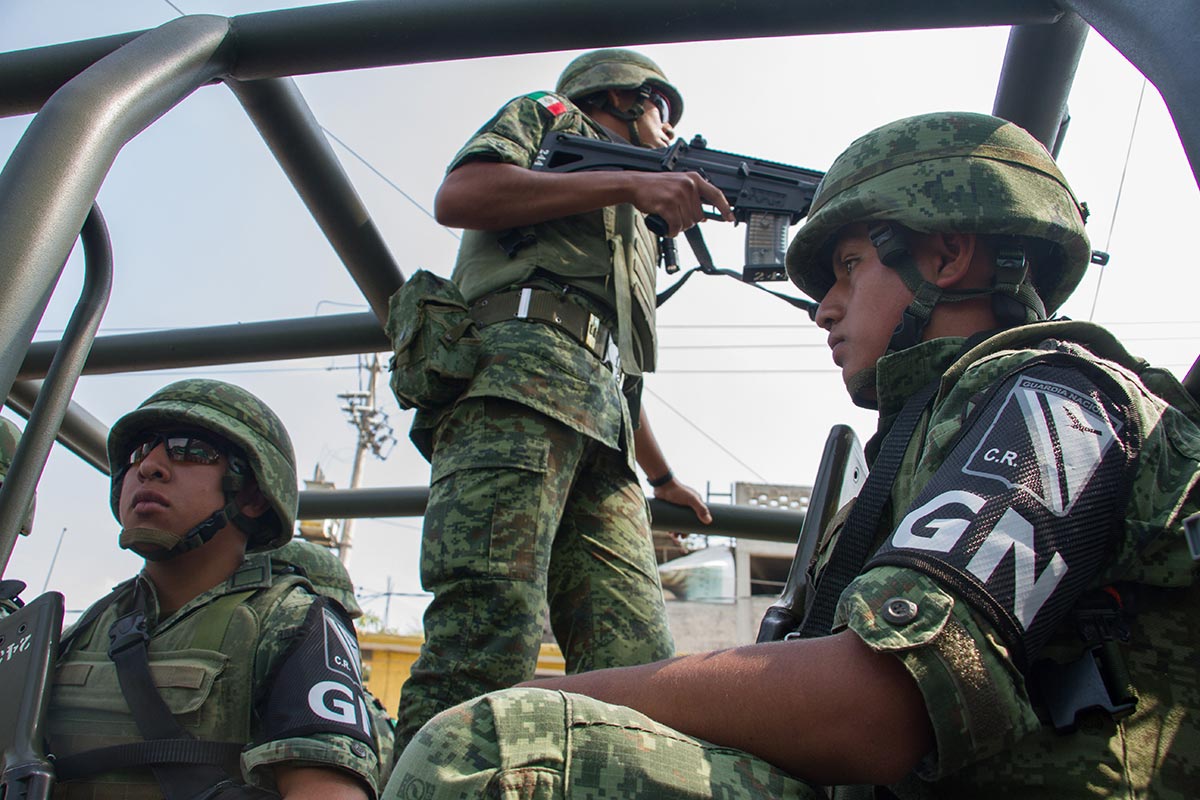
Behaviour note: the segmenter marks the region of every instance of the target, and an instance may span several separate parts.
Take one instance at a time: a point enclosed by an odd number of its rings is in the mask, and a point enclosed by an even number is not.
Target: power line
[[[319,125],[320,129],[357,159],[382,180],[430,218],[436,222],[436,216],[378,169],[369,161],[361,155],[335,134],[323,125]],[[461,242],[461,236],[449,228],[438,223],[440,227],[457,240]]]
[[[698,425],[654,391],[643,385],[643,391],[649,394],[671,411],[738,464],[755,476],[761,482],[767,482],[764,477]]]
[[[1147,81],[1144,77],[1141,88],[1129,137],[1126,154],[1106,238],[1105,253],[1111,252],[1111,242],[1123,189],[1131,158],[1131,154],[1146,88]],[[1092,322],[1094,315],[1106,267],[1102,264],[1097,282],[1092,304],[1088,319]]]

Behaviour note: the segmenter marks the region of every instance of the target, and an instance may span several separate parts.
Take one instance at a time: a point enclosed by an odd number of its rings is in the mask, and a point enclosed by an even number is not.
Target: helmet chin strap
[[[123,528],[119,536],[119,547],[131,550],[149,561],[166,561],[204,545],[241,512],[237,504],[232,498],[226,505],[189,530],[181,536],[167,531],[146,527]]]
[[[1044,306],[1027,279],[1028,265],[1022,243],[1014,237],[997,248],[993,284],[991,288],[948,291],[924,279],[910,251],[904,230],[892,224],[885,222],[872,225],[867,233],[877,251],[880,261],[898,274],[914,297],[904,312],[889,341],[887,352],[899,352],[921,343],[935,307],[939,302],[957,302],[991,296],[992,308],[1000,328],[1006,328],[1046,318]]]
[[[645,112],[645,103],[648,99],[650,94],[650,87],[643,86],[638,91],[638,98],[629,109],[623,110],[616,106],[606,94],[602,109],[617,118],[626,122],[628,127],[630,143],[636,146],[643,146],[637,128],[637,122]]]

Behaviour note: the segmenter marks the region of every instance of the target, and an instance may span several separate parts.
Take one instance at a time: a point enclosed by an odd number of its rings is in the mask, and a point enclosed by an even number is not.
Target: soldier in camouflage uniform
[[[272,568],[296,570],[308,579],[314,591],[339,603],[352,621],[363,617],[363,611],[357,602],[353,583],[345,566],[328,548],[302,538],[295,538],[271,553]],[[364,685],[363,692],[367,702],[367,711],[371,715],[379,760],[378,786],[384,786],[389,775],[394,757],[394,721],[389,716],[382,702]]]
[[[553,130],[656,148],[668,144],[682,112],[682,97],[651,59],[627,50],[601,50],[581,56],[566,67],[555,92],[534,92],[508,102],[456,155],[436,199],[438,221],[465,229],[453,277],[481,329],[482,351],[474,377],[453,407],[422,411],[414,422],[413,441],[432,440],[431,495],[424,522],[422,585],[435,595],[424,619],[426,641],[402,693],[398,716],[399,746],[435,713],[470,698],[533,677],[546,607],[569,672],[653,661],[673,653],[635,458],[660,499],[692,507],[705,524],[712,519],[698,494],[675,479],[645,420],[622,393],[621,375],[636,396],[642,374],[655,368],[654,288],[659,246],[644,224],[644,214],[658,213],[674,235],[703,219],[702,200],[731,215],[722,193],[695,173],[582,172],[563,176],[529,170],[544,136]]]
[[[358,650],[352,626],[337,607],[316,595],[304,577],[273,571],[268,551],[291,539],[298,498],[293,447],[280,419],[261,400],[238,386],[196,378],[165,386],[115,423],[108,438],[112,511],[122,526],[119,543],[147,560],[143,571],[94,605],[64,634],[45,726],[58,780],[56,797],[106,798],[214,796],[221,798],[295,796],[318,791],[331,798],[374,797],[378,765],[371,725],[362,696]]]
[[[834,786],[836,797],[871,797],[882,783],[898,798],[1192,797],[1200,774],[1200,621],[1195,554],[1188,552],[1184,521],[1200,509],[1200,407],[1172,376],[1131,356],[1102,327],[1047,319],[1076,286],[1090,259],[1082,208],[1045,148],[1017,126],[984,114],[940,113],[899,120],[857,139],[834,163],[817,193],[811,215],[789,249],[789,275],[821,305],[817,315],[854,402],[878,408],[881,427],[866,449],[873,471],[858,499],[835,517],[809,569],[816,583],[800,637],[629,668],[547,680],[482,698],[442,714],[418,734],[397,765],[384,797],[549,797],[762,798],[826,796],[811,784]]]

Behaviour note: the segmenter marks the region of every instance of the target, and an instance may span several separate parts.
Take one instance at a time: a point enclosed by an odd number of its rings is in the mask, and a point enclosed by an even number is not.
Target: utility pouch
[[[390,363],[391,376],[390,385],[401,407],[407,409],[437,410],[453,403],[466,388],[474,374],[481,344],[476,324],[469,314],[469,307],[455,283],[420,269],[391,297],[386,332],[393,345],[394,354]]]
[[[49,797],[55,774],[43,748],[44,723],[53,666],[57,656],[63,612],[63,596],[56,592],[48,592],[0,620],[0,752],[0,796],[14,800],[32,800]]]

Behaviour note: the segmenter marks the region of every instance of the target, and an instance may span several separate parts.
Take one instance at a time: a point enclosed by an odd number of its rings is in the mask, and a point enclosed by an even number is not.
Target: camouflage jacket
[[[349,737],[324,733],[266,741],[261,730],[264,701],[283,660],[304,623],[315,597],[301,577],[272,575],[268,553],[249,554],[244,564],[228,581],[196,597],[165,619],[159,619],[152,582],[137,576],[146,592],[150,664],[159,693],[185,730],[196,739],[247,743],[238,763],[224,764],[225,770],[253,785],[274,790],[273,766],[327,767],[349,771],[376,792],[377,760],[370,748]],[[109,627],[125,611],[128,593],[118,593],[117,597],[86,629],[69,628],[63,635],[72,639],[58,661],[46,725],[52,754],[63,756],[121,743],[141,740],[118,682],[116,670],[107,653]],[[66,797],[162,797],[150,770],[107,773],[88,780],[58,785],[55,795]]]
[[[462,397],[497,397],[530,407],[613,449],[623,449],[633,470],[632,420],[612,371],[565,333],[549,326],[515,321],[490,325],[482,331],[483,351],[475,377]],[[495,232],[466,230],[453,276],[468,302],[508,287],[538,281],[538,275],[549,275],[557,285],[572,287],[566,296],[601,317],[612,331],[617,332],[618,303],[612,242],[620,221],[614,207],[537,224],[517,232],[531,241],[506,257]],[[512,99],[465,144],[450,164],[448,172],[472,160],[494,161],[529,168],[545,134],[553,130],[607,139],[607,135],[571,102],[550,93],[536,93]],[[630,237],[630,248],[638,251],[631,281],[634,350],[653,353],[654,266],[657,248],[637,213],[636,218],[637,233]],[[414,439],[437,424],[442,412],[419,412],[414,423]],[[650,370],[653,355],[636,359]],[[622,346],[622,364],[631,372],[626,354],[628,348]]]
[[[896,653],[922,690],[936,736],[936,749],[897,792],[900,797],[1031,797],[1192,796],[1200,764],[1200,622],[1197,571],[1184,539],[1183,520],[1200,507],[1200,408],[1181,391],[1168,391],[1175,406],[1145,387],[1179,385],[1128,357],[1128,367],[1097,356],[1083,345],[1108,352],[1120,348],[1104,329],[1082,323],[1046,323],[1021,334],[1005,333],[962,354],[963,339],[939,339],[881,359],[878,373],[880,433],[868,446],[869,455],[910,395],[940,376],[940,388],[910,441],[877,533],[878,550],[841,596],[833,630],[849,626],[874,649]],[[1137,694],[1136,710],[1118,720],[1104,713],[1081,716],[1075,733],[1056,733],[1050,722],[1048,685],[1039,671],[1050,663],[1087,663],[1080,607],[1098,598],[1121,598],[1104,608],[1118,668],[1103,675]],[[837,519],[822,544],[817,570],[825,563],[840,524]],[[1111,457],[1117,479],[1095,487],[1102,476]],[[1084,527],[1065,539],[1062,532],[1091,512]]]

